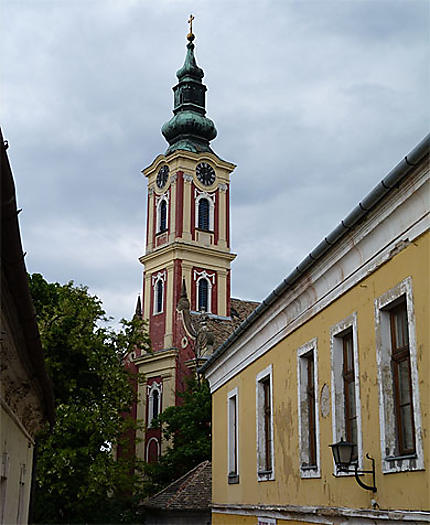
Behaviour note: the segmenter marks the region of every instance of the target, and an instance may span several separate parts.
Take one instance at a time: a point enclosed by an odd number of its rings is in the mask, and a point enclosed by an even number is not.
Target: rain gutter
[[[383,199],[390,192],[404,179],[414,166],[415,168],[423,158],[430,150],[430,133],[425,136],[423,140],[400,161],[364,198],[340,223],[337,227],[314,248],[300,263],[259,305],[238,327],[214,353],[205,364],[199,368],[199,373],[203,373],[254,323],[288,290],[292,288],[302,275],[306,272],[318,261],[335,245]]]

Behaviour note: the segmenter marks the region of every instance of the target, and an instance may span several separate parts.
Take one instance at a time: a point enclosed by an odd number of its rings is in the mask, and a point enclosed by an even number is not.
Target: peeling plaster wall
[[[296,329],[214,392],[213,401],[214,436],[213,445],[214,482],[213,487],[214,503],[225,505],[244,504],[311,506],[371,510],[373,497],[381,509],[423,510],[429,508],[429,437],[425,430],[423,437],[425,470],[382,474],[374,300],[411,276],[416,324],[417,362],[422,424],[423,429],[428,429],[430,424],[428,401],[429,397],[429,306],[428,302],[430,237],[428,231],[408,243],[404,243],[351,288]],[[360,488],[352,477],[333,478],[333,460],[329,445],[333,441],[331,408],[321,402],[319,415],[321,450],[321,478],[301,480],[297,439],[298,429],[296,350],[316,336],[318,343],[319,390],[318,397],[327,396],[323,391],[332,388],[330,357],[330,329],[355,311],[357,320],[358,353],[360,383],[363,454],[367,452],[376,459],[376,484],[379,490],[375,495]],[[256,446],[255,413],[255,379],[260,370],[271,364],[273,368],[275,481],[257,482],[255,454]],[[237,387],[239,394],[239,424],[240,484],[227,485],[227,430],[225,414],[225,402],[228,392]],[[213,523],[228,523],[227,514],[219,514]],[[337,523],[342,521],[331,520],[318,523]],[[242,523],[256,523],[255,514],[253,520]]]

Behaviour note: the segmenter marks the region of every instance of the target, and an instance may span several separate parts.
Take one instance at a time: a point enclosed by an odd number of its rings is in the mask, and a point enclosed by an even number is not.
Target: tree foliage
[[[189,378],[186,390],[178,395],[182,398],[182,404],[166,408],[153,422],[153,426],[161,425],[163,436],[170,444],[166,452],[162,455],[157,463],[145,464],[145,471],[146,476],[145,489],[146,494],[153,494],[184,474],[200,463],[211,458],[211,397],[208,382],[194,376]]]
[[[107,327],[107,319],[99,299],[89,294],[86,287],[76,286],[71,282],[64,285],[49,283],[39,274],[32,274],[29,279],[48,370],[53,381],[56,404],[56,421],[54,427],[43,432],[38,439],[36,486],[33,521],[37,523],[115,523],[133,520],[134,505],[139,495],[139,467],[132,454],[124,454],[117,462],[112,451],[123,439],[123,447],[127,445],[126,432],[134,427],[134,421],[123,416],[129,412],[134,394],[131,379],[121,362],[121,357],[136,345],[144,349],[149,349],[149,338],[141,320],[122,321],[123,329],[117,330]]]

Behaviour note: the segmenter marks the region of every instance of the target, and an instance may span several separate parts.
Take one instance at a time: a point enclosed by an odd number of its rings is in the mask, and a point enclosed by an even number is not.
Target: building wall
[[[2,405],[1,410],[1,428],[0,451],[1,470],[0,479],[0,523],[11,524],[23,524],[28,522],[28,510],[30,496],[33,454],[33,441],[9,410]]]
[[[371,213],[368,218],[349,234],[303,277],[222,355],[218,358],[207,372],[213,395],[213,523],[257,523],[258,517],[271,518],[266,523],[353,523],[374,523],[376,519],[391,522],[402,519],[418,523],[430,520],[428,495],[430,491],[429,460],[430,448],[427,430],[430,422],[429,401],[429,292],[430,245],[428,199],[428,167],[422,166]],[[416,419],[416,431],[423,444],[423,466],[416,461],[417,470],[384,474],[381,427],[380,384],[378,377],[377,351],[379,327],[375,311],[377,299],[404,282],[411,283],[413,308],[409,313],[415,324],[418,381],[414,397],[415,409],[420,411],[421,424]],[[334,442],[332,392],[331,329],[347,318],[353,319],[356,325],[359,414],[362,426],[358,441],[362,443],[360,460],[364,469],[371,467],[365,453],[375,458],[377,493],[363,490],[351,475],[333,476],[334,465],[330,444]],[[318,381],[316,385],[318,408],[320,469],[316,478],[303,479],[300,468],[297,351],[310,341],[317,345]],[[259,373],[272,366],[273,403],[274,479],[270,481],[257,481],[256,379]],[[238,397],[239,483],[228,483],[228,429],[227,406],[228,395],[237,388]],[[389,510],[403,510],[399,514]],[[367,476],[362,481],[371,482]]]
[[[381,474],[381,456],[375,332],[374,300],[409,276],[412,277],[418,347],[418,366],[423,428],[428,428],[430,421],[427,401],[430,396],[428,380],[429,354],[425,350],[430,344],[428,322],[430,312],[428,308],[430,235],[426,233],[388,262],[301,327],[217,391],[213,397],[213,417],[216,422],[214,433],[213,463],[214,473],[213,479],[214,501],[226,503],[250,503],[263,501],[267,504],[325,505],[369,508],[371,499],[375,498],[381,508],[423,509],[428,506],[429,483],[430,477],[427,471]],[[297,348],[316,337],[318,345],[319,398],[324,383],[331,387],[330,347],[330,328],[356,311],[358,332],[363,450],[375,458],[377,467],[376,485],[379,489],[375,495],[360,488],[352,477],[333,478],[333,460],[329,445],[332,441],[331,400],[329,406],[330,414],[319,416],[321,445],[321,478],[301,480],[298,449]],[[257,374],[269,365],[273,367],[275,481],[257,482],[256,467],[255,383]],[[227,485],[227,458],[225,452],[227,437],[226,403],[227,395],[236,386],[239,392],[239,427],[240,483],[236,485]],[[429,441],[427,437],[424,452],[426,469],[429,468]]]

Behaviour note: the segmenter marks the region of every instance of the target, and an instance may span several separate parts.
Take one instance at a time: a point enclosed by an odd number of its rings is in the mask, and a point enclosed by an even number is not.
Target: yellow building
[[[422,523],[430,521],[429,428],[429,240],[429,135],[395,167],[267,298],[212,356],[202,368],[210,383],[213,399],[213,524],[348,523]],[[335,463],[330,445],[345,442],[351,445],[348,465]]]

